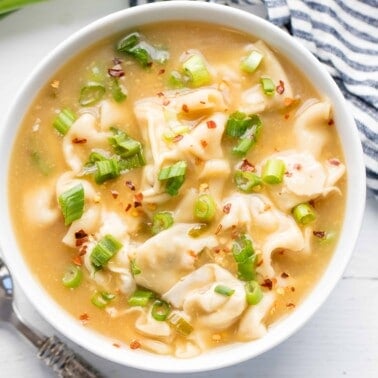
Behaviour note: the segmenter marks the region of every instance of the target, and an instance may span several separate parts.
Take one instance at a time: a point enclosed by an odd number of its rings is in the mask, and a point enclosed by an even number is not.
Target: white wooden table
[[[207,373],[189,375],[194,378],[207,377],[234,378],[253,377],[308,378],[335,377],[378,378],[378,201],[368,194],[366,210],[361,233],[351,261],[341,281],[319,312],[297,333],[281,345],[259,357],[236,366]],[[16,91],[25,78],[46,53],[66,37],[81,27],[102,16],[127,6],[127,0],[52,0],[46,3],[37,4],[14,13],[0,20],[0,125]],[[34,348],[15,333],[6,328],[0,328],[0,378],[39,378],[55,376],[36,359]],[[145,372],[113,364],[82,350],[68,341],[70,346],[79,352],[108,377],[161,378],[167,375]],[[18,289],[17,296],[21,312],[28,321],[49,336],[55,332],[38,314],[22,293]]]

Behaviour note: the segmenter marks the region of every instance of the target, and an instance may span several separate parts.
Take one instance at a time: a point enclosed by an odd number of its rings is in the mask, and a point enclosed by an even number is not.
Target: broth
[[[293,311],[316,283],[330,260],[343,219],[345,184],[343,156],[327,101],[289,60],[246,35],[206,24],[165,23],[145,26],[139,31],[149,45],[169,51],[169,60],[143,68],[130,56],[115,51],[115,45],[124,35],[104,40],[87,49],[59,70],[38,94],[25,118],[14,146],[9,179],[10,203],[15,231],[26,261],[47,292],[67,311],[82,323],[109,337],[116,346],[142,347],[157,353],[169,353],[181,357],[190,357],[220,344],[262,337],[271,324]],[[106,140],[114,135],[111,126],[126,132],[131,139],[142,143],[146,162],[145,166],[133,169],[101,184],[96,184],[91,173],[83,175],[82,169],[92,151],[113,151]],[[235,111],[258,115],[263,125],[255,145],[242,157],[230,152],[241,139],[254,138],[253,134],[231,137],[220,131]],[[87,221],[74,220],[71,226],[66,226],[57,199],[64,185],[80,181],[92,196],[86,200],[84,211],[94,211]],[[264,298],[254,305],[240,299],[245,285],[251,278],[234,256],[243,235],[253,242],[253,280],[258,282]],[[192,333],[177,327],[177,322],[151,318],[152,299],[144,306],[129,306],[128,301],[136,291],[137,287],[153,292],[154,297],[169,303],[170,310],[192,327]],[[285,170],[281,183],[257,185],[246,192],[235,181],[235,172],[250,172],[261,178],[267,158],[283,161]],[[96,271],[90,256],[99,240],[114,231],[124,247]],[[158,179],[161,170],[178,161],[185,161],[187,165],[184,182],[175,195],[166,194],[167,179]],[[68,106],[87,130],[61,136],[52,126],[59,112]],[[182,70],[183,62],[193,56],[199,57],[207,68],[211,82],[196,86],[190,71]],[[80,106],[78,99],[87,82],[104,82],[105,95],[91,106]],[[291,210],[301,202],[315,209],[317,219],[305,225],[296,223]],[[67,288],[62,283],[63,272],[72,264],[80,267],[84,277],[78,288]],[[156,212],[169,212],[175,223],[153,236],[151,225]],[[253,73],[247,73],[240,68],[239,62],[252,51],[259,51],[264,58]],[[192,214],[200,195],[213,201],[206,209],[204,219]],[[268,73],[274,84],[274,94],[265,94],[259,80]],[[114,85],[128,96],[118,103],[111,95]],[[178,73],[176,85],[184,87],[173,89],[168,77],[173,71]],[[96,306],[91,299],[95,294],[106,294]],[[77,246],[61,241],[69,232]],[[160,133],[159,144],[149,138],[154,133]],[[185,100],[194,104],[190,110],[185,102],[178,109],[177,104]],[[79,244],[78,231],[85,231],[85,238]],[[256,321],[253,311],[262,310],[262,315]],[[75,161],[82,164],[75,172]],[[95,131],[89,127],[94,119]]]

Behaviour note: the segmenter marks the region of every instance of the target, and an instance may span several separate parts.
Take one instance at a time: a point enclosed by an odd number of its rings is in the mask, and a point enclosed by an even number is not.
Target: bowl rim
[[[45,320],[61,333],[80,346],[105,359],[127,366],[144,370],[168,373],[189,373],[212,370],[236,364],[257,356],[281,343],[304,325],[326,300],[342,275],[352,254],[361,226],[365,202],[365,171],[362,150],[357,130],[351,115],[347,111],[346,103],[336,84],[325,69],[312,54],[285,32],[267,21],[250,13],[230,7],[213,3],[186,1],[171,1],[146,4],[112,13],[93,22],[73,34],[61,43],[38,64],[19,91],[5,118],[5,125],[1,131],[0,149],[7,155],[0,163],[0,178],[2,182],[0,189],[0,210],[2,222],[4,226],[0,236],[0,243],[5,259],[22,290]],[[63,310],[41,286],[34,275],[27,267],[12,230],[8,197],[7,179],[10,156],[18,127],[11,127],[15,124],[19,125],[32,102],[35,94],[62,64],[58,61],[63,58],[64,64],[76,55],[75,50],[81,44],[90,45],[123,29],[129,30],[136,26],[120,27],[126,18],[132,25],[147,24],[163,21],[184,20],[188,18],[195,22],[204,22],[230,27],[263,39],[286,56],[294,54],[297,66],[310,67],[313,71],[311,75],[316,83],[315,87],[325,89],[321,92],[331,95],[335,114],[338,118],[336,125],[342,123],[343,127],[339,126],[338,131],[348,149],[343,148],[348,169],[346,206],[343,231],[333,256],[321,278],[312,290],[292,314],[271,327],[270,331],[261,339],[252,342],[231,344],[190,359],[181,359],[125,349],[115,349],[109,339],[83,327],[77,320]],[[257,31],[251,33],[247,30],[251,23]],[[287,55],[281,50],[282,43],[288,50]],[[26,109],[20,113],[19,108]]]

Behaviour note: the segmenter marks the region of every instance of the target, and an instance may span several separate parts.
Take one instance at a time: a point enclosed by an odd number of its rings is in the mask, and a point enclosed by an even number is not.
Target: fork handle
[[[85,361],[77,355],[64,343],[56,336],[51,336],[53,337],[46,338],[40,347],[38,353],[38,358],[45,362],[46,365],[52,367],[59,377],[64,378],[99,378],[102,376],[98,372]]]

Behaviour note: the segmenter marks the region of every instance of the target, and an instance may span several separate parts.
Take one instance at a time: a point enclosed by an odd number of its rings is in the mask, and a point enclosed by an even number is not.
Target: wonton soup
[[[293,312],[322,274],[336,244],[344,212],[345,170],[342,153],[332,116],[332,107],[294,65],[261,41],[235,31],[204,24],[163,23],[145,26],[100,42],[86,50],[58,71],[39,93],[25,118],[15,144],[10,171],[10,199],[14,225],[19,243],[29,266],[52,297],[79,322],[107,336],[115,347],[141,348],[160,354],[169,354],[182,358],[193,357],[219,345],[261,338],[275,322]]]

